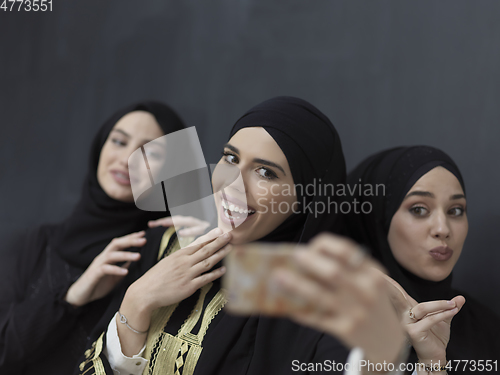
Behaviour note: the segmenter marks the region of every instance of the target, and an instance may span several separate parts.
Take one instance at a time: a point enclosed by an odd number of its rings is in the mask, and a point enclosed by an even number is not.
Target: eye
[[[415,216],[420,217],[425,216],[428,212],[428,211],[425,207],[421,206],[415,206],[409,209],[410,213],[411,213]]]
[[[124,146],[126,146],[126,142],[123,141],[117,138],[113,138],[112,137],[111,142],[114,144],[121,147]]]
[[[161,154],[157,152],[149,150],[145,150],[145,153],[146,157],[150,158],[157,159],[157,160],[161,158]]]
[[[259,176],[264,178],[270,180],[277,178],[277,176],[273,171],[269,169],[264,167],[261,167],[257,169],[257,173]]]
[[[465,212],[465,209],[461,207],[452,207],[448,212],[451,216],[458,217],[463,216]]]
[[[237,164],[238,162],[239,161],[237,156],[231,153],[227,152],[223,152],[223,158],[226,163],[231,164]]]

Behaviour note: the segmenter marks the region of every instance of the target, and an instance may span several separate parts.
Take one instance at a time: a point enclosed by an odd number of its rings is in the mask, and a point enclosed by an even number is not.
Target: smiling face
[[[265,129],[260,127],[240,129],[225,145],[223,155],[218,164],[237,166],[242,177],[214,195],[218,213],[218,226],[225,232],[232,230],[232,244],[240,244],[250,242],[261,238],[273,231],[293,213],[292,209],[296,200],[293,178],[286,157],[278,145]],[[217,186],[214,186],[214,191],[218,190]],[[234,230],[232,224],[237,223]],[[214,171],[214,180],[217,171]]]
[[[101,187],[110,198],[125,202],[133,202],[133,198],[128,167],[128,160],[130,156],[134,151],[152,140],[164,135],[154,116],[148,112],[142,111],[133,111],[122,117],[115,125],[109,135],[101,151],[97,171],[97,178]]]
[[[442,167],[436,167],[421,177],[409,191],[398,210],[392,218],[388,235],[388,241],[394,256],[400,265],[412,273],[424,279],[434,281],[440,281],[449,276],[461,253],[468,231],[468,222],[466,212],[466,201],[463,190],[457,178],[449,171]]]

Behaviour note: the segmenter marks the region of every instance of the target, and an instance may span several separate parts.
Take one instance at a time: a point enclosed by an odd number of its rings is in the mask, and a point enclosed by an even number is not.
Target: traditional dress
[[[133,357],[132,364],[136,361],[137,370],[132,373],[185,375],[226,374],[255,374],[324,373],[321,371],[313,372],[307,364],[324,363],[345,363],[349,351],[333,337],[284,319],[260,316],[238,317],[227,314],[223,308],[227,300],[218,280],[203,287],[190,297],[176,304],[158,309],[153,315],[144,352],[139,356]],[[237,121],[229,136],[246,127],[262,127],[273,137],[287,158],[295,184],[309,184],[321,178],[321,184],[337,184],[345,182],[345,164],[339,137],[330,121],[317,109],[303,100],[287,97],[279,97],[264,102],[253,108]],[[160,237],[158,233],[149,233],[148,243],[141,249],[142,259],[131,271],[121,291],[110,305],[108,310],[95,330],[95,341],[91,344],[77,370],[77,374],[113,374],[115,358],[122,356],[111,351],[109,340],[116,342],[115,322],[113,318],[129,285],[148,270],[157,262],[179,247],[176,235],[171,228]],[[305,242],[321,231],[340,228],[340,216],[333,212],[320,214],[306,211],[289,216],[280,226],[260,240],[268,242],[284,241],[295,242]],[[296,197],[306,205],[327,201],[328,197],[315,194],[309,194],[305,190]],[[324,372],[332,373],[323,367]]]
[[[1,375],[14,374],[70,374],[86,343],[90,333],[109,303],[109,297],[80,308],[76,309],[64,301],[68,288],[104,249],[112,239],[147,228],[147,221],[167,216],[168,212],[149,212],[138,210],[134,203],[118,201],[109,197],[100,186],[97,179],[97,169],[101,150],[110,132],[118,120],[128,113],[137,110],[146,111],[154,115],[163,132],[167,134],[185,128],[182,120],[167,105],[150,101],[133,104],[118,111],[105,122],[96,135],[91,146],[89,170],[84,183],[81,197],[71,215],[60,224],[43,226],[16,243],[12,250],[18,254],[14,277],[11,284],[2,288],[0,299],[0,371]]]

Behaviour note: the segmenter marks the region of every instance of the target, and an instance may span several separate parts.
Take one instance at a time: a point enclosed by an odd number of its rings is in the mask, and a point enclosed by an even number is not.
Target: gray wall
[[[497,172],[500,111],[500,3],[496,0],[343,1],[335,0],[230,0],[136,1],[112,0],[54,1],[52,13],[0,12],[0,205],[0,237],[5,244],[19,230],[48,221],[56,221],[68,214],[77,197],[85,170],[90,139],[103,120],[118,107],[138,99],[153,98],[164,100],[178,110],[188,124],[197,126],[208,161],[215,162],[232,123],[252,105],[275,95],[293,95],[307,99],[324,111],[336,125],[342,138],[348,166],[352,167],[364,157],[383,148],[399,145],[428,144],[442,148],[451,155],[462,169],[468,187],[470,231],[464,252],[455,272],[456,285],[474,295],[492,308],[500,309],[499,237],[500,211],[500,179]]]

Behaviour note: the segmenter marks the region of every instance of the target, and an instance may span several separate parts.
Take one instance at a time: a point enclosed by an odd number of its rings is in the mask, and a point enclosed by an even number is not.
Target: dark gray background
[[[165,101],[177,109],[188,124],[197,127],[208,162],[216,162],[231,125],[252,105],[275,95],[294,95],[309,100],[330,117],[341,135],[349,169],[370,153],[397,145],[426,144],[440,147],[451,155],[461,168],[467,185],[470,229],[464,252],[455,271],[455,284],[498,311],[500,307],[499,238],[500,210],[498,164],[500,153],[498,142],[500,134],[500,2],[496,0],[469,1],[449,0],[390,1],[316,0],[216,0],[149,1],[99,0],[69,1],[53,0],[53,13],[0,12],[0,205],[0,237],[5,245],[14,233],[43,222],[60,220],[69,213],[77,198],[86,168],[90,140],[102,122],[119,107],[139,99],[153,98]],[[10,254],[3,251],[3,266],[7,265]]]

